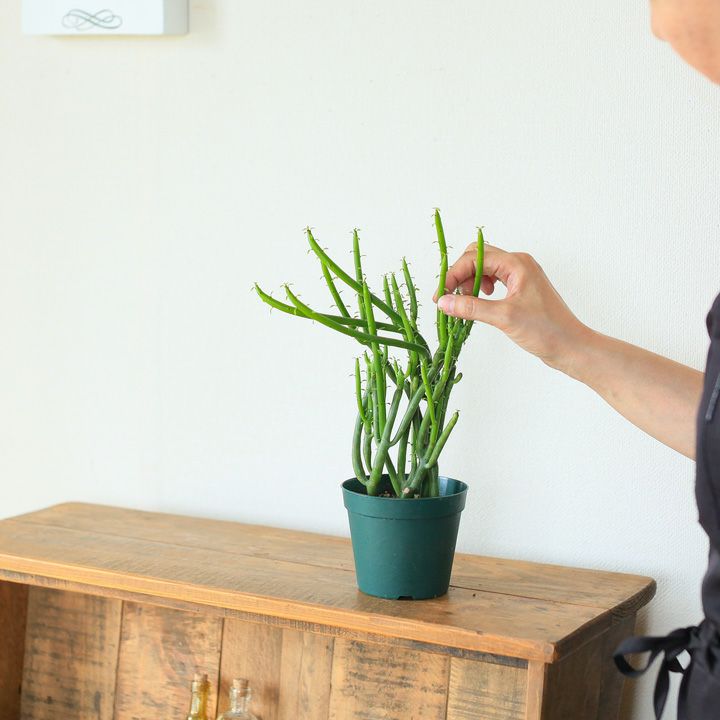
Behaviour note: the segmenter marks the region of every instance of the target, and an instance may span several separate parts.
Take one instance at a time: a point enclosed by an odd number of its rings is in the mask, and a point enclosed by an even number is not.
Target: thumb
[[[447,315],[464,319],[483,322],[499,328],[503,321],[503,310],[504,300],[487,300],[469,295],[453,294],[447,294],[439,298],[437,304],[439,309]]]

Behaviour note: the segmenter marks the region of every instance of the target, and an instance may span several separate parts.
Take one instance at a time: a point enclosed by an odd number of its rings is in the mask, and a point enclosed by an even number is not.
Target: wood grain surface
[[[0,573],[24,573],[29,577],[46,577],[115,590],[324,625],[530,660],[556,661],[607,630],[616,618],[648,600],[654,591],[654,582],[648,578],[459,555],[450,592],[443,598],[415,603],[399,603],[366,596],[356,589],[354,574],[348,566],[349,542],[343,539],[290,531],[77,504],[70,504],[0,522]]]
[[[221,692],[220,711],[228,708],[227,695],[233,678],[249,679],[252,691],[252,712],[264,720],[295,720],[299,718],[327,718],[329,700],[334,639],[321,635],[228,619],[225,623],[221,672]]]
[[[278,716],[281,679],[281,668],[283,633],[281,628],[227,619],[225,623],[223,635],[223,646],[221,670],[221,696],[220,709],[225,710],[228,706],[227,700],[229,688],[234,678],[243,678],[249,680],[252,691],[252,712],[266,720],[277,720]]]
[[[603,658],[601,650],[603,642],[589,643],[570,655],[563,658],[557,663],[546,666],[542,702],[541,720],[567,720],[571,718],[597,718],[600,704],[600,691],[603,674]]]
[[[328,718],[329,711],[334,643],[334,639],[321,635],[289,629],[284,629],[281,665],[281,689],[278,712],[279,720],[295,720],[299,718]]]
[[[154,718],[186,718],[190,700],[190,683],[195,673],[207,674],[211,682],[210,713],[213,718],[217,705],[217,683],[221,644],[222,622],[219,618],[125,602],[122,620],[121,645],[117,674],[117,691],[114,720],[150,720]]]
[[[449,677],[450,658],[431,654],[348,640],[336,639],[334,648],[329,720],[408,720],[442,720],[446,717],[447,689]]]
[[[112,720],[113,714],[120,631],[121,601],[39,588],[31,588],[29,593],[21,710],[21,720],[55,720],[59,717],[72,717],[81,720]]]
[[[601,672],[597,720],[615,720],[619,717],[623,690],[625,683],[625,677],[617,671],[613,658],[614,651],[623,640],[633,634],[635,627],[635,616],[629,616],[621,619],[604,636],[602,644],[597,650],[601,656]]]
[[[346,538],[260,526],[78,503],[67,503],[12,519],[19,521],[96,532],[101,528],[103,533],[162,543],[168,543],[256,557],[354,571],[352,548]],[[648,578],[620,573],[607,572],[457,553],[455,560],[451,585],[474,590],[522,596],[529,598],[586,605],[614,611],[619,615],[632,613],[651,599],[655,589],[654,581]]]
[[[7,582],[0,582],[0,626],[3,630],[2,647],[0,654],[0,706],[4,720],[19,720],[25,641],[27,610],[29,588],[25,585]]]
[[[448,694],[447,720],[526,720],[527,670],[488,663],[452,658]]]

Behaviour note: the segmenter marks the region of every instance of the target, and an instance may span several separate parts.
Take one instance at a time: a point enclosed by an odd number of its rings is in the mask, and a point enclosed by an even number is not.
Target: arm
[[[702,373],[638,347],[597,333],[580,322],[569,309],[535,260],[527,254],[505,252],[497,248],[486,246],[482,291],[489,296],[498,280],[507,287],[507,296],[502,300],[488,300],[466,295],[445,295],[437,303],[446,314],[488,323],[500,329],[524,349],[537,356],[547,364],[588,385],[631,422],[647,433],[690,458],[695,456],[695,417],[702,390],[703,378]],[[447,289],[469,293],[474,275],[475,247],[473,243],[447,273]]]
[[[695,458],[696,415],[703,387],[703,373],[664,357],[625,342],[588,330],[587,342],[575,356],[573,363],[567,370],[567,374],[579,380],[594,390],[615,409],[640,429],[689,458]]]

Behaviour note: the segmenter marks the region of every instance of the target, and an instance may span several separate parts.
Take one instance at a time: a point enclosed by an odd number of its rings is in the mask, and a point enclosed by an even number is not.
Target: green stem
[[[370,389],[369,402],[372,406],[372,436],[378,443],[380,439],[379,418],[379,414],[377,410],[377,402],[376,383],[374,365],[366,353],[363,354],[366,362],[367,371],[367,375],[369,379],[369,385]]]
[[[341,333],[354,338],[364,344],[378,344],[396,347],[401,347],[409,350],[413,350],[426,354],[425,350],[422,346],[402,340],[378,335],[374,332],[367,333],[349,328],[316,312],[300,301],[298,297],[290,290],[288,286],[285,286],[286,294],[291,302],[304,316]]]
[[[446,346],[443,358],[443,367],[441,377],[434,391],[434,399],[437,401],[444,390],[453,367],[453,362],[454,358],[453,354],[454,344],[452,337],[450,337]]]
[[[437,441],[430,455],[424,464],[428,468],[429,468],[437,464],[439,456],[443,449],[449,437],[459,418],[459,413],[457,410],[451,417]]]
[[[379,433],[382,435],[384,431],[386,415],[386,392],[385,373],[383,359],[377,342],[372,342],[371,347],[373,358],[373,368],[375,384],[376,401],[375,410],[377,412]],[[363,282],[363,296],[365,307],[366,319],[368,323],[368,329],[371,334],[375,334],[375,322],[369,290],[367,283]]]
[[[402,267],[409,298],[410,308],[411,313],[410,318],[413,329],[417,329],[418,306],[415,286],[405,258],[402,259]]]
[[[440,265],[440,272],[437,293],[438,298],[442,296],[446,293],[446,278],[448,267],[447,248],[441,218],[438,210],[436,208],[434,218],[441,258]],[[448,321],[446,315],[438,309],[437,314],[437,321],[438,337],[441,348],[444,348],[447,342],[448,335],[447,326]]]
[[[322,264],[322,269],[325,280],[337,308],[343,317],[349,318],[350,314],[345,305],[334,282],[329,270],[325,264]]]
[[[366,424],[363,428],[363,456],[365,464],[368,469],[372,469],[372,447],[373,433],[372,420],[370,417],[370,424]]]
[[[421,371],[427,404],[428,412],[430,419],[431,426],[430,445],[434,444],[438,433],[438,424],[435,409],[435,403],[433,397],[433,391],[428,376],[426,363],[421,363]]]
[[[386,274],[383,278],[383,289],[385,300],[388,306],[393,307],[393,300],[391,294],[388,279]]]
[[[355,358],[355,382],[356,396],[359,414],[364,425],[366,422],[366,417],[363,405],[362,385],[359,359]]]
[[[389,454],[388,454],[385,461],[388,472],[389,477],[395,493],[396,497],[401,497],[402,489],[399,478],[398,473],[395,467]]]
[[[414,474],[418,465],[419,460],[418,445],[419,430],[423,419],[417,414],[413,417],[411,431],[411,447],[412,451],[411,456],[411,461],[410,472],[405,481],[404,486],[408,483],[410,479]]]
[[[398,446],[397,458],[398,468],[397,467],[401,487],[404,483],[406,475],[405,471],[406,467],[406,460],[410,430],[408,429],[400,439]],[[402,492],[397,492],[398,496],[400,496]]]
[[[366,395],[368,399],[365,414],[365,420],[363,428],[364,437],[363,438],[363,454],[366,467],[370,470],[372,467],[372,443],[374,428],[374,415],[371,406],[374,393],[372,373],[370,369],[370,363],[366,353],[364,356],[366,362],[367,370],[367,376]]]
[[[476,263],[476,270],[473,288],[473,295],[477,297],[480,291],[484,272],[484,249],[485,243],[482,228],[478,228]],[[469,320],[463,322],[463,331],[461,344],[465,342],[469,336],[473,326],[473,321]]]
[[[395,371],[389,363],[386,367],[386,373],[396,387],[398,384],[398,380]],[[405,383],[405,393],[409,400],[412,396],[412,394],[409,383]],[[411,375],[406,372],[401,372],[401,375],[406,379]]]
[[[364,277],[362,267],[361,255],[360,251],[359,240],[357,229],[353,229],[353,255],[356,281],[359,287],[361,287]],[[359,316],[361,319],[365,319],[364,300],[361,291],[356,291],[358,300]]]
[[[476,271],[473,288],[473,294],[476,298],[480,292],[483,275],[484,265],[484,237],[482,229],[479,226],[478,230],[476,262]]]
[[[394,272],[391,276],[392,289],[395,301],[395,306],[402,320],[406,340],[411,341],[416,340],[416,331],[414,331],[405,309],[403,300]],[[417,365],[418,359],[417,353],[411,352],[409,355],[407,375],[411,375],[414,371]],[[422,336],[417,333],[417,339],[421,341],[423,345],[428,346]]]
[[[357,478],[364,486],[368,481],[368,477],[364,468],[361,456],[361,436],[364,425],[363,416],[359,413],[356,419],[353,436],[352,449],[352,459],[354,471]],[[363,399],[363,404],[367,404],[367,393]]]
[[[417,413],[421,402],[425,394],[425,387],[420,385],[411,398],[399,426],[396,434],[391,443],[391,447],[397,444],[402,436],[408,429]],[[428,376],[431,383],[437,371],[431,368]]]
[[[438,465],[436,464],[429,470],[428,487],[427,496],[432,497],[439,497],[439,481],[438,483],[439,472]]]
[[[412,475],[408,478],[408,482],[402,490],[402,498],[411,498],[418,494],[422,494],[422,487],[427,473],[427,469],[422,461],[419,461]]]
[[[273,308],[285,313],[304,319],[308,319],[306,315],[293,306],[278,300],[264,291],[256,284],[255,289],[261,300]],[[318,313],[322,317],[340,324],[359,328],[367,329],[367,322],[363,319],[333,315],[325,313]],[[389,323],[380,322],[376,322],[376,329],[403,334],[405,330],[401,327],[397,327]]]
[[[397,415],[402,395],[402,388],[398,387],[395,391],[391,404],[383,434],[376,450],[375,461],[367,485],[367,494],[376,496],[381,479],[383,469],[386,463],[390,446],[390,436],[395,419]]]
[[[313,236],[311,230],[307,228],[307,237],[311,248],[323,264],[325,264],[334,272],[337,277],[358,293],[362,292],[362,287],[361,283],[354,279],[329,257],[326,252],[322,249]],[[386,314],[397,326],[401,326],[401,321],[399,315],[381,299],[372,294],[370,295],[372,303]]]

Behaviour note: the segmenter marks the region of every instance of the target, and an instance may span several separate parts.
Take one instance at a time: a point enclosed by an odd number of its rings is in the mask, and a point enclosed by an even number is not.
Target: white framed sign
[[[23,30],[26,34],[61,35],[173,35],[188,33],[188,0],[23,0],[22,16]]]

